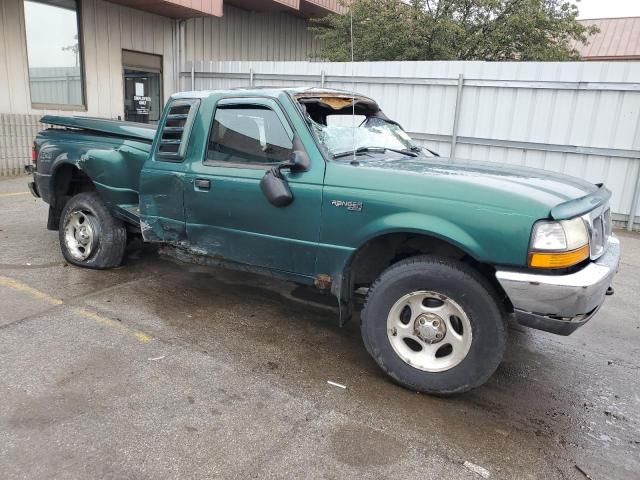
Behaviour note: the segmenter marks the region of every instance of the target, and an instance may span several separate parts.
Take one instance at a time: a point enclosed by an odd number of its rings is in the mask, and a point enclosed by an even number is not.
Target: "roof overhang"
[[[344,8],[339,4],[339,0],[107,0],[115,3],[172,18],[187,18],[207,16],[223,17],[223,4],[231,5],[244,9],[254,11],[284,11],[307,18],[342,12]]]

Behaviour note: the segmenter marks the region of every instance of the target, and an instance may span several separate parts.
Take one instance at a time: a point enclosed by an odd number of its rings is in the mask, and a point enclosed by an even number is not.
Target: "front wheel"
[[[116,267],[121,264],[126,247],[127,239],[127,230],[121,221],[113,217],[96,192],[87,192],[78,194],[69,200],[62,211],[59,228],[59,238],[63,255],[68,262],[78,266],[97,269],[104,269]]]
[[[361,331],[366,348],[382,369],[400,384],[415,391],[444,395],[464,392],[483,384],[493,373],[502,359],[506,344],[506,329],[505,318],[492,288],[478,272],[462,262],[433,256],[420,256],[407,259],[389,267],[370,289],[362,316]]]

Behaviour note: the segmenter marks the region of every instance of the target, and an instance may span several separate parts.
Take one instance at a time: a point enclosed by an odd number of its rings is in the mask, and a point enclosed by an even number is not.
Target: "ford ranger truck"
[[[367,294],[359,316],[364,346],[383,371],[402,386],[421,392],[452,395],[484,384],[499,365],[505,349],[508,319],[514,318],[522,325],[562,335],[570,334],[595,316],[608,293],[619,263],[620,245],[611,228],[610,192],[606,187],[552,172],[512,166],[444,158],[415,144],[399,124],[386,116],[375,101],[357,93],[313,88],[269,89],[183,92],[170,97],[157,127],[103,119],[53,116],[41,118],[49,127],[38,134],[34,142],[31,191],[49,204],[48,229],[57,230],[65,261],[80,267],[103,269],[120,266],[129,239],[140,235],[145,242],[160,244],[184,262],[240,268],[312,286],[335,296],[341,325],[360,309],[362,295]]]

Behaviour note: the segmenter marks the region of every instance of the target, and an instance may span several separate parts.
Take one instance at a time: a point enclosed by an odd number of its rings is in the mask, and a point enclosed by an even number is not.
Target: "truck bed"
[[[92,117],[64,116],[59,116],[47,115],[41,118],[41,123],[55,126],[71,128],[91,132],[96,132],[124,138],[135,139],[151,143],[154,139],[157,128],[155,125],[97,118]]]
[[[52,202],[53,192],[60,189],[77,191],[83,178],[89,178],[103,199],[115,215],[136,226],[139,225],[139,198],[140,172],[150,153],[157,126],[136,123],[86,117],[48,116],[41,118],[42,123],[52,128],[40,131],[35,140],[38,155],[34,173],[35,182],[38,194],[48,203]],[[50,226],[55,225],[55,219]]]

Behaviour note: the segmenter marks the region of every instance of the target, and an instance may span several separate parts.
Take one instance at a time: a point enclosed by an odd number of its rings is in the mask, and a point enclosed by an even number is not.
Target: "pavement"
[[[640,236],[621,232],[623,258],[614,296],[609,298],[597,318],[567,338],[512,326],[505,360],[485,386],[455,398],[440,398],[413,393],[392,383],[378,368],[362,346],[357,321],[338,329],[336,311],[327,299],[293,284],[247,274],[178,264],[159,256],[153,248],[131,248],[122,267],[104,272],[67,266],[60,252],[57,233],[45,230],[47,206],[26,192],[26,177],[0,180],[0,471],[3,479],[34,478],[156,478],[255,478],[586,479],[640,479]]]

